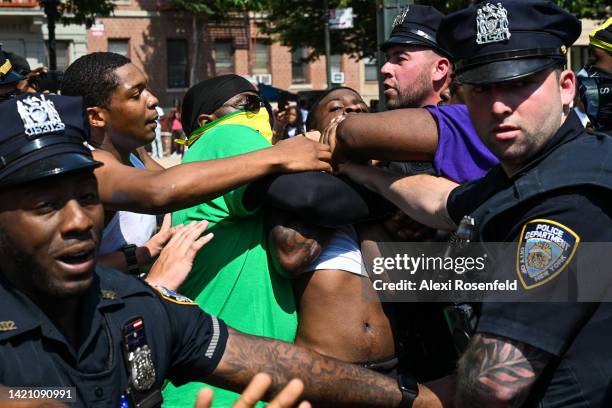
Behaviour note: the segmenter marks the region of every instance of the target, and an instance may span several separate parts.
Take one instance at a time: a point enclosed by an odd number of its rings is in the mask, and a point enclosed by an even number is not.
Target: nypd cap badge
[[[392,25],[393,30],[397,27],[402,25],[410,9],[409,6],[404,6],[398,14],[394,19]]]
[[[35,137],[42,134],[58,131],[64,131],[65,125],[62,121],[58,113],[52,100],[45,98],[45,95],[36,96],[36,95],[17,101],[17,110],[23,122],[26,135],[30,137]]]
[[[496,5],[490,3],[486,3],[477,10],[477,17],[476,21],[477,29],[477,35],[476,44],[483,44],[504,41],[509,39],[511,35],[508,25],[508,17],[507,10],[499,3]]]
[[[580,237],[568,227],[558,222],[544,219],[538,219],[527,222],[523,227],[517,252],[517,273],[522,284],[525,289],[532,289],[545,284],[554,278],[565,269],[573,257],[580,241]]]

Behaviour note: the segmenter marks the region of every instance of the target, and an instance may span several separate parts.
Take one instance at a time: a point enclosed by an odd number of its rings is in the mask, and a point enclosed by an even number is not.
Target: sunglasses
[[[258,95],[252,94],[246,94],[242,98],[231,104],[223,104],[222,107],[230,107],[234,108],[238,110],[243,110],[256,113],[258,112],[260,108],[264,106],[262,99]]]

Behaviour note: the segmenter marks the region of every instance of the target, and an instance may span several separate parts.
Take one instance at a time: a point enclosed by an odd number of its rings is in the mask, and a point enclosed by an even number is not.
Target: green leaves
[[[232,13],[264,10],[268,5],[268,1],[264,0],[169,0],[169,4],[178,10],[198,14],[204,14],[213,19],[222,19],[226,18]]]
[[[259,25],[263,32],[277,37],[283,45],[289,46],[293,49],[304,47],[312,50],[308,60],[314,60],[324,53],[324,32],[325,16],[323,10],[323,0],[313,0],[309,1],[297,0],[268,0],[269,6],[268,10],[269,14],[265,21]],[[354,15],[354,27],[350,29],[338,30],[330,30],[332,50],[332,54],[339,54],[344,53],[359,58],[366,56],[373,55],[377,48],[376,39],[376,2],[372,0],[329,0],[329,9],[337,8],[352,7]]]
[[[115,3],[111,0],[67,0],[58,7],[59,14],[61,17],[61,22],[64,24],[84,24],[88,29],[95,21],[95,17],[100,16],[108,16],[115,10]],[[44,0],[38,0],[42,8]]]

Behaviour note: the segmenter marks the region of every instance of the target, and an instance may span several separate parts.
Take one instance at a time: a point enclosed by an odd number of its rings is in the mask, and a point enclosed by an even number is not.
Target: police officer
[[[590,301],[603,298],[611,281],[608,273],[596,274],[596,267],[577,268],[576,251],[579,246],[588,249],[586,242],[612,242],[612,224],[609,198],[612,187],[612,142],[608,136],[586,133],[570,107],[575,91],[575,74],[564,69],[567,49],[580,35],[580,21],[551,2],[532,0],[500,0],[482,3],[445,16],[438,33],[438,42],[455,56],[457,79],[463,83],[470,115],[482,140],[502,162],[483,178],[455,188],[446,180],[424,175],[402,178],[365,167],[345,166],[343,171],[393,200],[411,216],[434,227],[455,228],[466,214],[475,219],[471,239],[483,242],[514,242],[517,248],[508,262],[495,262],[495,277],[520,281],[518,295],[522,300],[537,301],[549,297],[570,299],[576,295],[575,281],[591,283]],[[610,383],[612,379],[612,305],[608,303],[504,303],[486,302],[481,305],[480,318],[476,330],[459,362],[454,393],[459,407],[511,406],[596,407],[611,406]]]
[[[323,405],[344,406],[408,406],[415,393],[400,389],[395,381],[371,371],[327,359],[300,347],[277,341],[250,336],[233,330],[216,318],[203,312],[194,302],[163,287],[151,287],[135,278],[95,264],[95,257],[103,223],[103,214],[93,170],[102,164],[93,159],[90,150],[83,144],[88,137],[87,121],[81,98],[28,93],[0,104],[0,281],[0,384],[6,386],[4,397],[16,400],[38,397],[62,398],[79,406],[122,407],[130,406],[153,407],[161,404],[160,388],[166,378],[177,384],[198,380],[235,390],[242,389],[256,372],[265,371],[272,377],[274,393],[292,377],[300,377],[306,386],[304,398]],[[36,393],[18,390],[14,387],[40,387]],[[64,387],[54,391],[49,387]]]
[[[590,34],[589,50],[592,57],[592,63],[588,64],[577,74],[578,78],[580,97],[585,109],[587,115],[593,128],[599,131],[609,132],[612,131],[612,16],[602,25],[594,29]]]
[[[9,98],[14,95],[20,93],[18,86],[19,82],[24,78],[14,68],[11,62],[7,57],[5,52],[3,52],[0,43],[0,102]]]

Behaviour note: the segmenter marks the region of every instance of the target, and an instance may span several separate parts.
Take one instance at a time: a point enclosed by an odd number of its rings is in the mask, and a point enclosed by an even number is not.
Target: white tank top
[[[117,211],[106,226],[103,231],[101,243],[99,250],[100,255],[117,251],[123,246],[129,244],[134,244],[140,247],[149,240],[156,230],[156,215],[135,213],[126,211]],[[133,154],[130,154],[130,162],[137,168],[146,168],[141,160]]]

